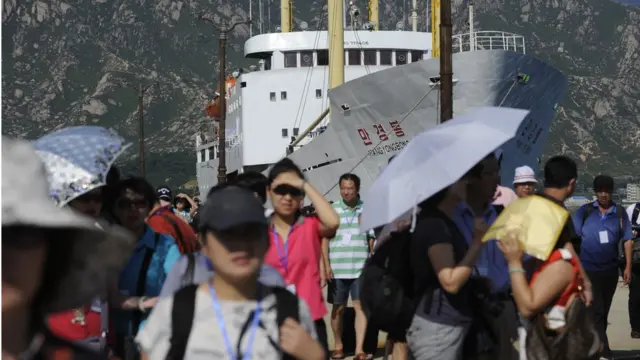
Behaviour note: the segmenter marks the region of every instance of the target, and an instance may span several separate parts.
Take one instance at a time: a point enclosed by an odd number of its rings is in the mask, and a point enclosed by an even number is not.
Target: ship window
[[[264,66],[264,70],[270,70],[271,68],[271,57],[269,57],[265,59]]]
[[[270,92],[270,101],[274,102],[275,100],[276,102],[276,93],[274,92]]]
[[[295,52],[285,52],[284,55],[284,64],[285,68],[294,68],[298,66],[297,63],[297,53]]]
[[[316,52],[317,56],[317,65],[320,66],[327,66],[329,62],[328,53],[328,51],[326,50],[319,50]]]
[[[204,149],[203,148],[200,152],[200,162],[205,162],[207,160],[206,157],[206,153]]]
[[[217,153],[215,147],[211,147],[208,149],[209,155],[209,159],[213,159],[217,158]]]
[[[359,50],[349,50],[348,53],[348,64],[351,65],[361,65],[361,55]]]
[[[241,88],[246,88],[246,84],[247,86],[246,82],[242,81],[240,85],[241,85]]]
[[[287,93],[286,91],[282,91],[280,92],[281,98],[281,100],[287,100]]]
[[[287,138],[288,136],[288,129],[284,128],[283,129],[282,127],[281,132],[283,138]]]
[[[364,65],[377,65],[377,51],[375,50],[364,50]]]
[[[300,51],[301,61],[301,67],[309,67],[313,66],[313,52],[311,51],[302,51],[301,53]]]
[[[408,51],[398,50],[397,49],[395,58],[396,60],[396,65],[402,65],[407,64],[408,60],[407,59]]]
[[[293,136],[298,136],[299,132],[299,128],[293,128]]]
[[[412,62],[416,62],[423,59],[423,52],[421,51],[411,51],[411,60]]]
[[[322,98],[322,89],[316,89],[316,98]]]
[[[380,53],[380,65],[392,65],[392,51],[390,50],[381,50]]]

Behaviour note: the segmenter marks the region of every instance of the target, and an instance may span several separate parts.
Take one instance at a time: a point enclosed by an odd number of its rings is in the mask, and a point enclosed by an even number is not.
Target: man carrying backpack
[[[612,356],[606,332],[608,323],[608,315],[617,286],[618,281],[621,252],[623,252],[624,265],[623,276],[627,284],[631,276],[631,261],[632,241],[633,237],[629,220],[623,208],[619,208],[612,200],[612,195],[614,188],[614,181],[612,177],[604,175],[597,175],[593,182],[593,189],[596,195],[596,201],[581,206],[572,216],[573,223],[577,234],[581,236],[582,242],[580,252],[580,260],[592,284],[593,290],[593,304],[591,308],[596,328],[605,347],[602,356],[606,359]]]
[[[629,284],[629,294],[628,307],[631,329],[631,338],[640,339],[640,233],[640,203],[636,203],[636,204],[629,206],[626,211],[631,223],[634,244],[632,250],[632,269]]]
[[[287,359],[318,360],[326,358],[325,351],[316,339],[315,327],[306,303],[283,288],[263,286],[258,282],[259,270],[269,246],[268,224],[262,204],[250,191],[234,186],[219,188],[209,194],[201,211],[199,228],[203,241],[203,250],[217,272],[210,279],[202,284],[185,287],[172,296],[161,299],[156,305],[145,326],[138,334],[136,340],[145,359],[193,359],[213,356],[228,359]]]

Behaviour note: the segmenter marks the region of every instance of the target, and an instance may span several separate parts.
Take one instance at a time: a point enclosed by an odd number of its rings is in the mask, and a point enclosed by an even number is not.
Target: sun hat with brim
[[[536,179],[534,170],[528,166],[516,167],[513,184],[532,183],[538,183],[537,179]]]
[[[87,304],[97,296],[105,295],[111,279],[117,279],[118,274],[134,247],[136,238],[125,229],[114,227],[102,230],[96,226],[95,221],[68,208],[59,208],[51,201],[44,165],[29,142],[2,137],[2,222],[3,232],[9,228],[16,227],[39,228],[50,231],[47,241],[50,250],[39,299],[40,310],[47,312],[63,311]]]

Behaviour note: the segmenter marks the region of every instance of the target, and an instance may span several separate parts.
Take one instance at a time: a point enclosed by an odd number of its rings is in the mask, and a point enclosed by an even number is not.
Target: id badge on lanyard
[[[284,271],[284,277],[286,284],[287,282],[286,289],[295,295],[296,293],[296,288],[295,284],[289,283],[287,279],[289,270],[288,256],[289,242],[288,238],[289,238],[293,230],[293,226],[291,226],[287,235],[287,238],[284,239],[284,244],[283,248],[280,244],[279,236],[274,225],[271,231],[273,231],[274,241],[277,250],[280,263]]]

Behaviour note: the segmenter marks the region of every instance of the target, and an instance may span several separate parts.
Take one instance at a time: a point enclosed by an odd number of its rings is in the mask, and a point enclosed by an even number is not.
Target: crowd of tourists
[[[640,342],[640,244],[638,235],[640,203],[625,209],[611,200],[615,182],[610,176],[600,175],[593,182],[595,200],[577,209],[566,222],[548,258],[542,260],[525,253],[517,235],[509,234],[500,240],[482,241],[491,224],[516,200],[537,196],[564,207],[564,201],[573,194],[578,178],[577,163],[565,156],[555,156],[546,161],[541,183],[528,165],[516,168],[511,189],[500,185],[501,153],[490,153],[453,183],[421,202],[413,220],[401,219],[375,229],[362,229],[361,178],[350,172],[339,177],[340,200],[331,202],[307,180],[298,165],[286,158],[271,166],[267,176],[249,171],[214,187],[201,197],[175,194],[169,186],[154,186],[143,178],[120,175],[111,155],[97,175],[70,176],[70,167],[71,159],[53,161],[41,144],[2,138],[2,169],[3,359],[50,359],[342,359],[353,354],[359,360],[372,358],[376,349],[366,345],[380,331],[388,332],[386,351],[394,360],[411,359],[610,359],[612,355],[607,334],[608,316],[620,277],[629,287],[630,336]],[[392,289],[389,276],[397,276],[399,269],[405,273]],[[353,348],[347,348],[346,333],[355,333]],[[82,152],[82,144],[68,145]],[[335,339],[329,348],[329,330]]]

